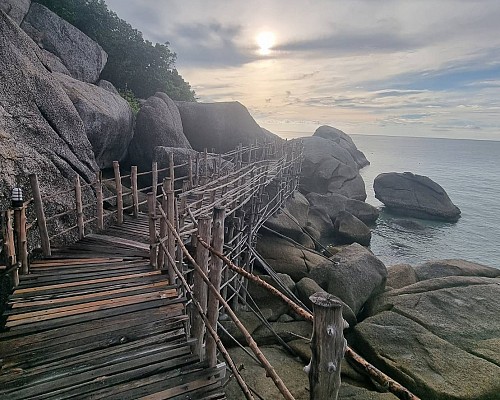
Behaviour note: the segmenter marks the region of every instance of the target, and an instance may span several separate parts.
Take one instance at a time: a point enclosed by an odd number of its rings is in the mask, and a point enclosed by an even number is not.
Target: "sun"
[[[266,55],[270,54],[271,50],[275,43],[276,38],[274,32],[265,31],[260,33],[256,36],[256,41],[259,48],[258,52],[262,55]]]

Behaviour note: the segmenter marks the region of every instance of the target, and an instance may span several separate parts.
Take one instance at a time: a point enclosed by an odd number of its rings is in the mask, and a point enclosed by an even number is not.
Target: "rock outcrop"
[[[185,102],[176,102],[181,116],[184,133],[195,150],[201,151],[214,148],[216,152],[227,152],[236,148],[239,144],[248,145],[253,144],[256,140],[262,142],[265,140],[269,142],[269,132],[264,132],[252,117],[246,108],[241,103],[237,102],[205,103]]]
[[[31,0],[0,0],[0,10],[3,10],[16,24],[20,25],[26,15],[27,14],[31,4]]]
[[[67,22],[45,7],[37,3],[32,3],[30,8],[21,25],[22,27],[39,47],[57,56],[74,78],[85,82],[94,83],[99,79],[99,76],[107,61],[107,55],[99,44],[98,44],[72,25]]]
[[[375,193],[375,197],[381,201],[387,208],[397,213],[417,218],[428,219],[436,219],[454,222],[460,217],[460,209],[452,203],[444,189],[439,185],[426,176],[416,175],[409,172],[400,173],[392,172],[378,175],[375,179],[373,185]]]
[[[129,158],[132,165],[137,165],[140,170],[151,170],[151,165],[153,158],[154,149],[158,146],[165,147],[175,147],[191,149],[190,143],[188,141],[183,132],[183,126],[179,112],[174,102],[164,93],[159,92],[149,98],[137,113],[135,133],[129,147]]]
[[[460,259],[448,259],[444,260],[432,261],[414,267],[414,268],[418,281],[449,276],[480,276],[493,278],[496,277],[500,277],[500,269],[494,268],[480,264]]]
[[[91,145],[85,134],[84,125],[73,104],[59,84],[40,62],[41,51],[25,33],[4,13],[0,10],[0,171],[0,203],[6,201],[10,196],[10,189],[16,184],[16,177],[22,177],[21,186],[28,187],[26,175],[30,173],[38,173],[43,194],[58,192],[69,187],[76,173],[89,182],[94,178],[94,174],[97,169]],[[60,202],[66,201],[61,197]]]
[[[373,301],[372,316],[355,326],[351,344],[363,350],[363,355],[377,367],[392,376],[421,398],[439,399],[496,399],[500,390],[500,352],[500,314],[497,309],[500,299],[500,279],[480,276],[486,272],[489,276],[493,271],[482,268],[461,268],[461,274],[475,274],[475,276],[450,276],[427,279],[408,286],[386,292]]]
[[[301,191],[306,193],[313,192],[324,194],[331,193],[335,193],[343,195],[347,197],[363,201],[367,198],[363,180],[358,172],[358,165],[349,152],[338,144],[330,140],[314,136],[300,139],[304,142],[304,157],[300,187]]]
[[[120,96],[98,86],[80,81],[63,74],[55,73],[53,74],[60,83],[73,103],[84,124],[86,134],[91,143],[97,164],[101,168],[111,168],[114,160],[120,161],[126,156],[128,147],[133,135],[133,127],[134,117],[128,102]]]
[[[359,244],[355,243],[344,248],[338,253],[331,257],[329,261],[316,265],[310,272],[309,277],[315,281],[325,290],[329,293],[338,297],[348,305],[357,316],[366,301],[384,290],[387,276],[387,270],[384,264],[368,250]]]
[[[371,239],[371,230],[360,220],[348,212],[344,211],[341,211],[335,220],[334,227],[334,231],[337,241],[344,244],[358,243],[365,246],[369,246]]]
[[[347,150],[355,161],[358,166],[358,168],[362,168],[370,164],[366,158],[363,152],[358,149],[351,137],[342,131],[331,126],[323,125],[316,129],[313,136],[317,136],[334,142],[338,144],[343,148]]]

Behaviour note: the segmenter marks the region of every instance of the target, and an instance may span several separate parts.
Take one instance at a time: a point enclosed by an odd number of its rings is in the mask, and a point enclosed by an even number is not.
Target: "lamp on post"
[[[11,199],[12,207],[15,208],[21,208],[23,205],[23,194],[22,189],[18,187],[14,187],[12,190],[11,195]]]

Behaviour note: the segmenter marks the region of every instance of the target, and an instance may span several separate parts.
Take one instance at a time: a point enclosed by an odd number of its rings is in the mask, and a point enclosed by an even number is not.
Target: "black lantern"
[[[23,206],[23,193],[21,188],[16,187],[12,189],[11,196],[12,207],[15,208],[19,208]]]

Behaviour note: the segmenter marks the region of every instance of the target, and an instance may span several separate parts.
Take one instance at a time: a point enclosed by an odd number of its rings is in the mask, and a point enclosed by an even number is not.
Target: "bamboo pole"
[[[200,245],[197,245],[196,250],[196,264],[200,266],[200,271],[195,271],[194,278],[194,294],[201,306],[204,314],[207,312],[207,295],[208,291],[206,283],[203,280],[203,274],[208,274],[209,250]],[[203,320],[196,314],[194,314],[192,324],[192,335],[197,341],[195,346],[194,353],[199,356],[200,360],[203,360],[205,356],[203,349],[204,345],[204,327]],[[198,218],[198,234],[205,241],[210,242],[210,218],[206,216],[202,216]]]
[[[403,400],[421,400],[400,384],[369,363],[348,346],[347,346],[345,355],[355,364],[367,373],[368,376],[397,396],[399,398]],[[209,244],[198,237],[197,240],[200,244],[210,250],[211,253],[222,259],[225,264],[232,270],[242,275],[273,294],[278,297],[283,301],[296,313],[308,321],[313,322],[313,315],[299,306],[278,290],[257,276],[249,273],[243,269],[236,266],[226,256],[212,248]]]
[[[149,192],[147,195],[149,229],[150,254],[150,263],[153,268],[157,268],[157,260],[156,231],[156,210],[155,212],[156,200],[154,192]]]
[[[243,335],[249,346],[264,367],[267,375],[271,378],[283,396],[287,400],[295,400],[290,392],[269,362],[259,348],[257,344],[251,335],[238,318],[227,302],[222,297],[212,284],[201,268],[190,254],[184,245],[174,226],[169,223],[169,229],[174,234],[186,257],[212,292],[213,292],[225,309],[229,316]],[[163,214],[163,209],[159,211]]]
[[[158,165],[156,161],[152,162],[152,173],[151,171],[152,177],[152,191],[154,194],[155,198],[156,198],[158,186]]]
[[[117,223],[122,225],[123,221],[123,192],[120,172],[119,163],[118,161],[113,161],[113,166],[115,181],[116,191],[117,215]]]
[[[194,185],[197,186],[199,185],[200,177],[200,154],[199,151],[196,155],[195,164],[195,178]]]
[[[208,152],[206,147],[204,150],[204,179],[203,184],[206,184],[208,181]]]
[[[167,218],[171,225],[176,226],[175,219],[176,218],[175,211],[175,196],[173,188],[173,182],[167,182],[168,189],[165,190],[166,194],[166,204]],[[171,257],[175,259],[175,239],[173,235],[168,232],[167,245],[167,249]],[[170,262],[168,264],[168,272],[170,283],[174,284],[176,280],[175,270],[174,269]]]
[[[193,186],[193,161],[192,156],[193,155],[189,154],[188,159],[188,174],[189,188],[190,190]]]
[[[51,255],[50,239],[49,238],[45,215],[44,208],[41,196],[39,184],[38,179],[36,174],[31,174],[29,177],[33,196],[34,204],[35,211],[37,219],[37,223],[39,230],[43,255],[47,257]]]
[[[170,183],[171,187],[168,189],[174,190],[175,178],[174,160],[174,156],[173,152],[170,152],[169,155],[169,173]]]
[[[104,226],[104,215],[103,194],[101,176],[101,172],[97,170],[96,175],[95,187],[96,193],[96,204],[97,224],[98,230],[103,230]]]
[[[4,242],[3,245],[6,258],[7,267],[11,267],[15,265],[16,261],[16,255],[14,237],[13,223],[13,219],[12,210],[8,209],[8,210],[3,211],[3,218],[4,224],[2,227],[2,233]]]
[[[137,166],[131,166],[131,181],[132,195],[133,211],[133,215],[136,219],[138,217],[139,209],[138,185],[137,176],[138,171]]]
[[[213,214],[213,222],[212,235],[213,247],[217,250],[222,252],[224,243],[224,229],[225,209],[221,207],[215,207]],[[211,257],[209,269],[210,273],[209,277],[210,281],[216,290],[220,293],[221,278],[223,263],[221,259],[217,257]],[[219,302],[217,297],[210,290],[208,300],[207,311],[208,325],[216,330],[219,313]],[[207,336],[206,352],[209,366],[213,367],[217,364],[216,349],[216,344],[213,338]]]
[[[164,210],[167,210],[167,202],[166,193],[170,187],[170,178],[164,178],[163,183],[163,195],[161,201],[161,205]],[[167,224],[166,220],[160,217],[159,222],[160,220],[159,226],[160,224],[160,230],[159,237],[160,235],[160,240],[164,240],[167,234]],[[165,253],[159,247],[157,257],[157,266],[160,270],[164,268]]]
[[[83,207],[82,200],[82,195],[80,179],[79,175],[76,175],[74,184],[75,188],[75,198],[76,210],[77,220],[78,234],[80,241],[85,236],[84,225]]]
[[[342,315],[342,304],[333,296],[325,292],[318,292],[309,297],[313,305],[314,322],[313,323],[313,332],[310,346],[312,354],[309,366],[304,369],[309,373],[310,391],[310,400],[322,400],[326,399],[337,400],[339,390],[341,383],[341,362],[344,356],[347,343],[343,336],[344,322]]]
[[[23,206],[14,209],[14,228],[15,234],[17,241],[17,262],[19,263],[21,270],[21,274],[28,274],[28,252],[27,248],[26,227],[26,208],[23,203]]]

